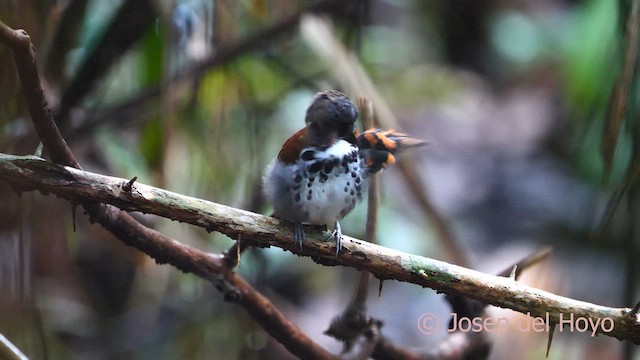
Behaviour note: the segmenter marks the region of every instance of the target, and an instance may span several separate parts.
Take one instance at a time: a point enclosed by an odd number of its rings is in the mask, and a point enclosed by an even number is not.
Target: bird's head
[[[308,145],[313,146],[329,146],[339,139],[343,139],[351,143],[355,144],[354,128],[356,120],[358,116],[358,112],[355,106],[345,95],[338,91],[333,90],[317,93],[307,111],[305,119]]]

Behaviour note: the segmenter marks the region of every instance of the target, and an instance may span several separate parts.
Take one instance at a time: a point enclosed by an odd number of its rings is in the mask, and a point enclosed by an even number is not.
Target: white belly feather
[[[263,181],[265,194],[269,201],[274,207],[274,215],[282,219],[293,222],[300,222],[319,225],[324,224],[332,224],[349,213],[360,199],[365,188],[365,174],[363,162],[359,155],[358,148],[346,141],[340,140],[325,150],[306,148],[301,152],[304,156],[293,164],[285,164],[277,160],[270,164],[267,169]]]

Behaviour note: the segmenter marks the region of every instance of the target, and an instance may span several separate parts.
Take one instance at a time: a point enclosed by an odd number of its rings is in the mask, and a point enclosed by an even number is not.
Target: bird
[[[339,221],[352,211],[364,195],[369,177],[396,162],[396,154],[407,148],[425,145],[424,141],[412,138],[400,132],[375,128],[359,133],[354,124],[359,114],[353,103],[342,93],[336,90],[330,90],[317,93],[306,112],[305,119],[305,126],[285,141],[277,156],[266,168],[262,179],[263,191],[268,203],[273,206],[273,217],[294,224],[294,242],[302,249],[304,237],[303,224],[334,226],[328,240],[335,239],[336,257],[340,253],[342,246],[342,232]]]

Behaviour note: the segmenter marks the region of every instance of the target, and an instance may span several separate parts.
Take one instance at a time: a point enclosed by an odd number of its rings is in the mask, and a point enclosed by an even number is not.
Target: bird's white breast
[[[342,218],[349,213],[360,199],[365,188],[365,174],[363,161],[357,147],[344,140],[340,140],[326,149],[312,148],[306,148],[301,151],[300,159],[292,164],[286,164],[278,160],[271,163],[267,169],[263,180],[265,193],[269,201],[274,207],[274,215],[287,221],[315,224],[330,224]]]

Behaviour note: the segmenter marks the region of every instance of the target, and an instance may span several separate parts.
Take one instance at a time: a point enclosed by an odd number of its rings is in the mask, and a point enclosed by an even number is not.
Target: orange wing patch
[[[392,129],[385,130],[381,129],[370,129],[357,136],[357,143],[366,160],[365,164],[369,173],[374,173],[396,162],[396,154],[408,148],[425,145],[424,141],[412,138],[403,133],[397,132]]]
[[[388,155],[387,153],[387,158],[384,164],[383,165],[383,166],[387,167],[386,166],[394,164],[396,162],[395,157],[393,154],[389,153]]]
[[[406,135],[394,132],[396,131],[392,129],[384,131],[380,131],[379,141],[381,141],[383,145],[383,147],[391,151],[395,150],[398,146],[398,139],[402,137],[406,137]],[[396,140],[392,140],[391,136],[396,138]]]

